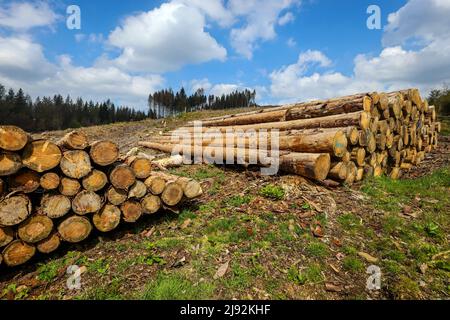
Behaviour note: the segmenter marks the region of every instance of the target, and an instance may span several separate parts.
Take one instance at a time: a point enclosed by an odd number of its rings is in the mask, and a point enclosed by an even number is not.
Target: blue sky
[[[106,1],[49,1],[0,1],[0,83],[16,88],[22,87],[33,96],[59,93],[99,100],[110,98],[119,103],[145,109],[146,96],[155,90],[168,87],[178,90],[183,85],[189,92],[203,86],[208,93],[219,94],[242,88],[256,89],[259,104],[282,103],[341,95],[363,91],[388,90],[410,87],[419,87],[424,95],[432,88],[442,86],[450,77],[450,0],[253,0],[244,1],[236,0]],[[69,30],[66,26],[66,10],[69,5],[78,5],[81,11],[81,30]],[[377,5],[381,11],[381,30],[369,30],[365,24],[369,16],[366,11],[370,5]]]

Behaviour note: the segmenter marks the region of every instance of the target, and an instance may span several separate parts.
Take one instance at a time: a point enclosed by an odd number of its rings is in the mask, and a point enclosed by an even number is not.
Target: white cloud
[[[253,57],[253,52],[261,41],[267,41],[276,38],[275,26],[278,21],[280,13],[287,8],[298,2],[297,0],[249,0],[245,1],[235,0],[230,0],[229,7],[236,17],[243,16],[245,21],[242,27],[232,29],[230,34],[232,47],[240,54],[249,59]]]
[[[35,27],[51,26],[56,22],[59,16],[53,12],[47,3],[38,1],[34,3],[24,2],[13,2],[7,5],[4,3],[5,7],[0,7],[0,27],[4,27],[20,31],[25,31]]]
[[[226,51],[210,34],[205,31],[205,18],[197,8],[188,6],[178,2],[164,3],[158,8],[126,18],[122,25],[109,34],[109,44],[119,48],[123,51],[118,58],[113,61],[117,66],[126,70],[142,72],[164,72],[176,70],[187,64],[195,64],[217,59],[223,61],[226,57]]]
[[[278,21],[278,24],[281,26],[283,26],[295,20],[295,17],[292,12],[287,12],[287,13],[280,17]]]
[[[229,27],[235,22],[235,18],[232,12],[225,7],[223,0],[174,0],[174,2],[179,2],[183,3],[188,6],[197,8],[198,9],[212,20],[217,23],[222,27]]]
[[[201,88],[205,90],[205,92],[209,92],[212,87],[212,85],[207,78],[202,78],[204,79],[195,79],[191,80],[189,84],[191,92],[193,93],[194,92]]]
[[[296,41],[292,37],[288,39],[286,43],[288,46],[289,47],[293,48],[294,47],[297,45]]]
[[[161,87],[165,81],[160,75],[147,75],[137,76],[128,74],[114,66],[104,67],[99,66],[85,67],[74,66],[69,56],[61,56],[58,63],[52,64],[44,57],[41,46],[26,38],[0,38],[0,83],[8,87],[23,88],[34,97],[59,93],[63,95],[69,94],[73,97],[81,96],[85,99],[102,100],[109,98],[119,103],[128,103],[132,106],[146,108],[146,98],[149,93]]]

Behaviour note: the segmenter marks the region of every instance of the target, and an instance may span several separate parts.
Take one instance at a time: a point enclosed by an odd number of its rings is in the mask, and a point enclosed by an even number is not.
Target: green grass
[[[252,199],[252,197],[248,195],[243,196],[237,195],[238,196],[233,196],[229,198],[224,200],[224,204],[231,207],[239,207],[245,204],[249,204]]]
[[[306,250],[309,255],[318,258],[322,258],[326,257],[328,253],[328,249],[327,245],[321,242],[312,242],[307,246]]]
[[[361,225],[361,219],[357,216],[351,213],[347,213],[339,216],[337,218],[338,223],[342,226],[344,230],[350,231],[358,229]]]
[[[111,282],[105,285],[96,286],[82,295],[76,298],[80,300],[122,300],[127,299],[120,291],[121,280],[117,278],[113,278]]]
[[[158,274],[157,278],[148,283],[144,290],[141,294],[139,298],[145,300],[203,300],[212,298],[215,289],[214,285],[205,281],[195,283],[188,277],[182,274],[170,272],[171,273],[162,273]]]
[[[348,256],[344,258],[343,263],[343,268],[347,270],[354,273],[358,272],[362,272],[364,270],[364,266],[363,262],[359,259],[355,257],[349,256]]]
[[[285,192],[283,188],[281,187],[270,184],[268,185],[267,185],[260,190],[260,194],[266,198],[274,200],[282,200],[285,196]]]
[[[297,284],[302,285],[308,283],[316,284],[322,282],[324,279],[322,267],[318,264],[312,264],[307,266],[304,270],[299,270],[296,266],[292,266],[288,271],[288,279],[293,282]]]
[[[64,264],[59,260],[54,260],[56,261],[51,261],[46,264],[40,264],[37,271],[38,275],[37,276],[38,280],[49,282],[53,281],[58,275],[60,270],[64,267]]]

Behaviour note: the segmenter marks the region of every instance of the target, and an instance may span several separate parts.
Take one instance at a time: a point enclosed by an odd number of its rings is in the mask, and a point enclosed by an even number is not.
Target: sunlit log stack
[[[298,174],[334,186],[344,183],[350,184],[370,176],[387,175],[394,179],[398,179],[404,171],[410,170],[424,159],[426,154],[438,146],[438,133],[441,129],[440,123],[436,121],[436,113],[435,108],[422,99],[417,88],[388,93],[371,92],[324,100],[301,103],[263,109],[245,113],[209,119],[201,122],[201,129],[192,122],[187,126],[140,143],[140,145],[169,153],[182,147],[191,146],[191,151],[183,155],[188,158],[193,156],[194,147],[200,148],[203,153],[212,154],[218,151],[224,152],[229,151],[233,159],[240,151],[244,161],[263,149],[270,149],[272,142],[270,132],[275,129],[279,131],[278,145],[280,152],[280,169],[288,173]],[[258,137],[260,133],[268,130],[268,139]]]
[[[38,252],[47,254],[56,250],[61,242],[76,243],[83,241],[95,230],[99,233],[111,232],[121,223],[136,223],[143,215],[156,213],[161,209],[177,210],[185,200],[196,198],[202,194],[201,186],[197,181],[187,178],[174,176],[163,172],[153,171],[152,168],[173,160],[154,162],[150,159],[142,156],[131,156],[120,158],[118,145],[111,141],[98,141],[90,143],[86,135],[81,130],[69,133],[56,143],[46,140],[32,140],[28,134],[19,128],[12,126],[0,126],[0,263],[11,267],[21,265],[28,261]]]

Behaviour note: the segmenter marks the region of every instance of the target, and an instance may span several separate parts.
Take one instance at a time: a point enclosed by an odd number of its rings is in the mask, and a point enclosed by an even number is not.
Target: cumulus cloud
[[[180,2],[172,2],[163,4],[158,8],[126,18],[122,25],[110,33],[108,41],[111,45],[121,49],[121,54],[112,62],[124,70],[143,72],[154,72],[158,73],[176,70],[187,64],[195,64],[217,59],[222,60],[226,59],[227,52],[210,34],[205,31],[205,18],[197,8],[188,6]]]
[[[295,20],[295,17],[292,12],[288,12],[279,18],[278,23],[279,25],[283,26]]]
[[[3,3],[4,6],[0,7],[0,27],[4,27],[20,31],[26,31],[32,28],[36,27],[51,26],[56,22],[59,17],[49,6],[46,2],[37,2],[33,3],[25,2],[12,2],[8,4]]]

